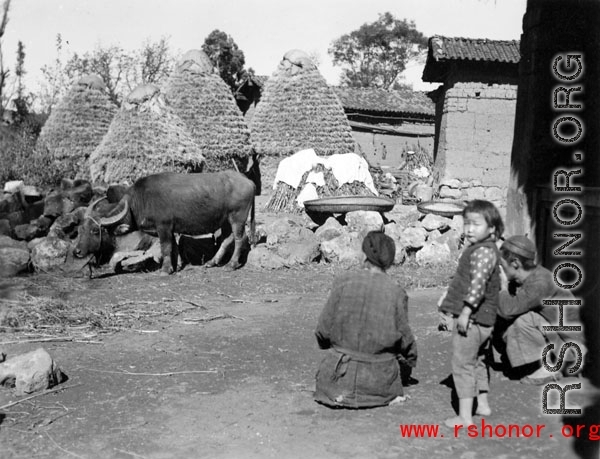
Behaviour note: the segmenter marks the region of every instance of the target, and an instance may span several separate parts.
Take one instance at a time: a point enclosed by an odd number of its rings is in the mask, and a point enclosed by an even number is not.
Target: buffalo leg
[[[235,236],[231,233],[223,240],[217,252],[212,259],[205,264],[205,267],[210,268],[219,265],[227,250],[233,241]]]
[[[173,232],[169,228],[162,226],[157,226],[157,231],[161,247],[162,263],[162,274],[171,274],[173,271],[174,273],[173,266],[176,268],[177,264],[177,255],[175,255],[175,263],[173,264],[173,247],[177,245],[174,242],[174,236]]]
[[[241,265],[239,261],[242,253],[244,237],[245,229],[245,218],[244,223],[240,224],[236,224],[232,225],[232,234],[235,241],[235,245],[233,254],[230,261],[227,266],[228,268],[233,270],[238,269]]]

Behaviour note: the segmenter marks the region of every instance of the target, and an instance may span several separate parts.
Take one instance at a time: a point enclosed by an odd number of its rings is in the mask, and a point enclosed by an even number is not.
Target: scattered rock
[[[71,245],[67,242],[56,237],[51,236],[45,238],[34,246],[31,252],[31,261],[36,271],[41,272],[45,272],[50,271],[59,266],[65,263],[71,249]]]
[[[359,211],[348,212],[345,216],[345,220],[350,231],[366,234],[370,231],[383,229],[383,218],[380,212],[359,210]]]
[[[265,244],[254,247],[249,253],[246,264],[252,266],[269,269],[280,269],[288,266],[285,260],[274,251],[269,249]]]
[[[423,247],[416,253],[416,262],[421,266],[433,266],[446,264],[452,261],[453,259],[449,246],[445,242],[440,242],[433,240],[435,241],[427,241]]]
[[[9,193],[5,193],[0,199],[0,214],[8,214],[14,212],[23,211],[23,206],[18,194],[14,193],[15,194]]]
[[[14,229],[15,238],[19,240],[29,241],[35,238],[42,237],[46,235],[48,229],[47,227],[43,227],[38,224],[37,220],[33,220],[31,223],[22,225],[17,225]]]
[[[321,242],[320,249],[322,257],[325,261],[332,263],[358,263],[362,258],[362,251],[361,247],[362,241],[357,233],[351,232],[346,232],[333,239]]]
[[[455,257],[460,248],[461,238],[461,233],[453,229],[450,229],[442,234],[438,234],[434,236],[432,232],[427,240],[435,241],[441,243],[446,243]]]
[[[322,226],[318,227],[315,232],[315,236],[321,241],[330,240],[341,235],[344,229],[340,222],[334,217],[329,217]]]
[[[440,216],[433,214],[426,214],[426,215],[421,222],[422,226],[428,231],[432,231],[436,230],[443,231],[449,227],[450,220],[448,218]]]
[[[12,277],[19,273],[27,270],[30,258],[30,254],[26,242],[21,241],[17,241],[7,236],[0,236],[0,277]]]
[[[320,255],[319,242],[315,237],[313,240],[306,239],[298,241],[289,241],[284,243],[278,247],[277,252],[285,261],[287,265],[308,264],[318,259]]]
[[[424,246],[426,240],[427,234],[426,230],[421,227],[408,227],[403,230],[401,235],[401,239],[402,245],[407,248],[414,249],[419,249]]]
[[[1,384],[14,386],[16,395],[20,396],[47,389],[59,384],[67,379],[66,376],[45,349],[39,348],[37,350],[11,358],[0,364],[0,382]]]

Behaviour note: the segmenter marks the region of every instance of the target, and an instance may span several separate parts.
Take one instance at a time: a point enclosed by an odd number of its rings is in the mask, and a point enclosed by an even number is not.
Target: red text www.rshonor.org
[[[531,438],[552,437],[552,433],[544,433],[545,424],[491,424],[482,419],[480,423],[468,426],[458,425],[454,426],[453,433],[453,437],[486,438]],[[439,430],[439,425],[435,424],[399,424],[400,435],[405,438],[440,438],[445,436]],[[568,438],[574,437],[579,438],[585,437],[592,441],[600,441],[600,424],[594,424],[587,426],[582,424],[574,426],[570,425],[563,425],[560,433],[563,437]]]

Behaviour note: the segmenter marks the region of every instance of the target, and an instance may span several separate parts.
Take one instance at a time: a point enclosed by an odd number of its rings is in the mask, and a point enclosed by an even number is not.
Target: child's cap
[[[521,256],[527,259],[535,260],[536,248],[533,242],[525,236],[518,235],[516,236],[512,236],[505,240],[501,247],[503,249],[505,249],[513,253]]]

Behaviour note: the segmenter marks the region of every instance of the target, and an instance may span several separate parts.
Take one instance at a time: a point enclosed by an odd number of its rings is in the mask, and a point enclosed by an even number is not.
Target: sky
[[[502,40],[520,39],[526,0],[271,0],[12,0],[8,25],[1,43],[5,64],[14,69],[18,41],[22,41],[25,47],[26,88],[33,92],[42,79],[40,68],[56,60],[56,37],[60,33],[64,41],[64,54],[90,52],[97,46],[118,45],[128,51],[139,50],[145,40],[155,41],[167,36],[173,51],[183,53],[191,49],[199,49],[207,36],[216,29],[226,32],[244,53],[247,67],[251,67],[260,75],[272,75],[285,52],[298,48],[320,59],[319,70],[329,84],[338,84],[340,70],[333,66],[327,50],[335,39],[377,19],[379,14],[390,11],[396,18],[414,21],[417,29],[427,36],[437,35]],[[405,81],[412,84],[415,90],[427,90],[436,87],[421,82],[422,64],[411,63],[405,73]]]

